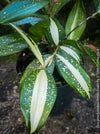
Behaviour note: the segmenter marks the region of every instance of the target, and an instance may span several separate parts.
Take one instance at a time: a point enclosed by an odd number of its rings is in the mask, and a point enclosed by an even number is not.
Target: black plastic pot
[[[26,48],[26,49],[21,52],[18,57],[16,63],[16,70],[19,75],[21,73],[22,75],[25,69],[29,64],[31,62],[32,62],[35,57],[30,50]]]
[[[52,117],[54,115],[55,116],[60,114],[64,112],[64,110],[66,110],[70,105],[70,104],[72,101],[74,93],[74,89],[72,88],[68,85],[63,85],[65,86],[58,87],[57,90],[57,98],[55,102],[54,106],[51,112]]]

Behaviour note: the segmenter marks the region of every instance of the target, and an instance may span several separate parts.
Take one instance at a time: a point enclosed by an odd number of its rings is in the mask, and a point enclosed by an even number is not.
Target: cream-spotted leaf
[[[83,53],[83,49],[82,45],[83,47],[82,43],[78,42],[80,41],[70,40],[64,40],[64,42],[62,43],[67,44],[74,47],[81,53]]]
[[[19,88],[22,89],[20,87],[22,86],[24,82],[28,75],[32,73],[33,71],[41,69],[42,66],[41,66],[40,62],[36,59],[34,59],[26,68],[20,81],[20,83]],[[21,92],[21,91],[20,90],[20,92]]]
[[[36,59],[33,60],[26,68],[25,70],[22,79],[20,80],[20,86],[22,86],[23,83],[24,83],[24,81],[30,73],[32,73],[33,71],[35,71],[35,70],[39,70],[39,69],[43,68],[43,66],[40,64],[40,62]],[[51,54],[46,54],[46,55],[43,55],[43,58],[44,58],[44,66],[47,65],[45,69],[47,70],[49,73],[53,74],[55,63],[54,59],[51,60],[52,56]],[[49,62],[48,66],[47,64]],[[50,61],[50,62],[49,61]]]
[[[12,44],[9,44],[1,48],[0,49],[0,56],[6,56],[14,54],[19,52],[23,50],[28,47],[26,43],[18,42],[16,42]]]
[[[23,39],[19,36],[17,34],[13,33],[14,34],[5,35],[0,37],[0,56],[5,56],[13,54],[19,52],[28,47],[26,43],[25,44],[25,40],[24,42]]]
[[[58,70],[60,74],[65,80],[68,84],[80,93],[83,97],[87,97],[90,98],[90,94],[92,91],[91,83],[90,79],[88,75],[78,63],[77,61],[72,58],[70,58],[66,56],[61,53],[57,53],[59,54],[56,54],[56,65]]]
[[[7,44],[11,44],[18,41],[22,41],[21,37],[14,33],[13,34],[9,34],[2,36],[0,36],[0,48],[6,46]]]
[[[9,23],[23,19],[34,15],[32,14],[34,13],[45,6],[46,5],[48,4],[48,1],[44,0],[39,1],[41,0],[16,0],[11,2],[4,8],[4,9],[0,11],[0,23]]]
[[[96,54],[92,49],[88,47],[83,45],[84,46],[82,46],[85,52],[85,54],[87,54],[92,60],[96,65],[98,65],[99,68],[100,66],[100,60],[97,60],[98,58]]]
[[[47,119],[48,116],[54,104],[56,97],[57,92],[56,89],[56,85],[52,75],[48,72],[45,70],[36,70],[32,72],[24,79],[24,83],[20,86],[21,90],[21,95],[20,99],[21,109],[25,119],[26,125],[31,133],[32,133],[39,130],[44,124]]]
[[[62,47],[61,45],[59,51],[65,53],[65,54],[68,58],[69,54],[73,59],[74,57],[74,61],[75,59],[80,65],[81,57],[79,51],[74,47],[70,45],[63,45]]]

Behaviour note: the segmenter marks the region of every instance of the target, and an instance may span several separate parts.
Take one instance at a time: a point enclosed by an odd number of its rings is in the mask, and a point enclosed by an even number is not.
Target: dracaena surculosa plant
[[[39,131],[46,121],[49,114],[55,102],[57,94],[57,89],[55,81],[53,77],[53,72],[55,67],[60,75],[66,82],[80,94],[84,97],[88,97],[90,100],[90,95],[92,91],[91,81],[89,76],[81,66],[81,54],[85,54],[91,57],[94,63],[96,63],[99,67],[100,65],[97,61],[97,56],[91,49],[84,45],[79,42],[79,39],[82,35],[86,27],[86,21],[92,18],[100,13],[100,2],[97,0],[94,1],[98,11],[89,17],[87,17],[83,1],[81,0],[76,0],[72,9],[69,14],[67,19],[65,29],[56,18],[55,16],[63,6],[72,0],[13,0],[9,1],[6,7],[0,11],[0,25],[7,25],[12,28],[14,32],[0,37],[0,56],[7,56],[21,51],[26,48],[29,48],[33,54],[37,58],[29,64],[25,70],[23,75],[20,81],[19,87],[20,91],[20,104],[21,108],[25,121],[26,125],[28,128],[28,133],[32,133],[36,131]],[[41,51],[39,47],[41,42],[48,46],[49,50],[46,55]],[[29,27],[27,34],[20,26],[24,24],[30,24],[30,29]]]

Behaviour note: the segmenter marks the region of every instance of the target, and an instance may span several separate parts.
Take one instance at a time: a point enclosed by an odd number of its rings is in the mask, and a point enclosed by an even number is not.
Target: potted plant
[[[97,55],[88,47],[79,42],[79,39],[84,31],[86,26],[86,21],[100,13],[100,8],[98,5],[99,1],[97,0],[94,1],[97,7],[97,12],[91,16],[87,18],[85,10],[83,0],[76,0],[76,1],[68,17],[66,24],[65,29],[63,27],[60,23],[55,17],[55,14],[66,4],[72,0],[16,0],[12,0],[4,9],[0,11],[0,24],[5,25],[9,25],[16,32],[0,37],[0,56],[5,56],[19,52],[26,48],[29,48],[36,58],[29,64],[25,70],[20,82],[19,89],[20,87],[20,103],[22,112],[25,119],[26,126],[28,127],[28,133],[32,133],[39,130],[44,124],[53,106],[56,99],[57,94],[57,90],[55,81],[52,74],[56,66],[58,72],[63,79],[73,88],[80,93],[84,97],[88,97],[90,100],[90,96],[92,89],[90,78],[81,66],[81,54],[85,54],[91,57],[91,58],[99,67],[100,65],[97,61]],[[31,24],[26,33],[19,25],[26,24]],[[43,48],[48,48],[47,53],[43,51]],[[39,13],[34,13],[40,9],[42,10]]]

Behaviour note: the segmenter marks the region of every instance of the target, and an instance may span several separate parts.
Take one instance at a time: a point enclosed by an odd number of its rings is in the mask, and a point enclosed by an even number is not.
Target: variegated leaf
[[[85,55],[86,54],[91,58],[94,63],[100,67],[100,61],[96,60],[98,59],[96,54],[92,49],[88,47],[83,45],[84,46],[82,46],[85,51]]]
[[[50,28],[51,36],[55,44],[58,45],[59,43],[59,33],[58,28],[56,24],[53,19],[50,19]]]
[[[20,36],[16,36],[18,35],[14,33],[13,34],[3,35],[5,36],[0,36],[0,48],[6,46],[7,44],[11,44],[15,42],[22,41],[21,37]]]
[[[45,6],[46,5],[48,4],[48,1],[44,0],[16,0],[11,2],[1,11],[0,12],[0,23],[8,23],[20,20],[34,15],[32,14],[34,13]]]
[[[81,59],[80,54],[78,50],[72,46],[68,45],[67,45],[60,46],[60,50],[59,48],[60,53],[62,50],[64,54],[65,51],[65,55],[68,57],[69,54],[73,59],[74,57],[74,61],[75,60],[80,64]]]
[[[85,27],[86,27],[86,23],[83,24],[76,29],[71,33],[70,33],[73,29],[77,27],[82,21],[86,20],[86,15],[84,7],[83,2],[82,0],[77,0],[74,6],[69,15],[67,20],[65,30],[67,36],[69,33],[71,34],[68,36],[68,39],[74,40],[78,40],[81,36],[84,31]]]
[[[28,76],[24,81],[20,88],[21,88],[21,98],[20,96],[21,109],[23,113],[26,123],[26,124],[29,129],[30,133],[32,133],[39,130],[44,124],[54,104],[56,98],[56,94],[57,94],[55,82],[51,74],[49,73],[45,70],[36,70],[29,74]]]
[[[15,33],[6,35],[0,37],[0,56],[5,56],[13,54],[19,52],[28,47],[26,43],[25,44],[25,40],[24,42],[23,39],[19,36],[16,34]]]
[[[78,91],[83,97],[87,97],[90,98],[90,94],[92,91],[91,83],[90,79],[88,75],[78,63],[72,58],[67,57],[61,53],[62,54],[58,53],[60,54],[56,54],[56,65],[58,69],[58,70],[61,75],[69,85]]]
[[[26,43],[20,42],[16,42],[12,44],[9,44],[1,48],[0,49],[0,56],[6,56],[14,54],[19,52],[28,47]]]
[[[60,23],[58,22],[59,21],[53,18],[50,18],[48,23],[50,24],[48,24],[49,26],[46,32],[46,36],[49,41],[51,44],[55,44],[56,46],[60,44],[58,43],[60,43],[63,38],[64,40],[64,30]]]
[[[25,41],[26,42],[30,49],[39,61],[41,64],[42,66],[43,64],[43,58],[39,49],[37,45],[31,38],[32,37],[30,37],[21,29],[17,26],[12,23],[9,23],[9,25],[13,27],[20,35]]]
[[[29,74],[36,70],[42,69],[40,68],[42,67],[40,63],[37,59],[34,59],[26,68],[20,81],[20,83],[19,88],[22,89],[20,87],[22,86],[25,80],[28,76]]]
[[[65,45],[66,44],[70,44],[69,45],[74,47],[81,53],[83,53],[83,49],[82,45],[79,41],[71,40],[64,40]]]

